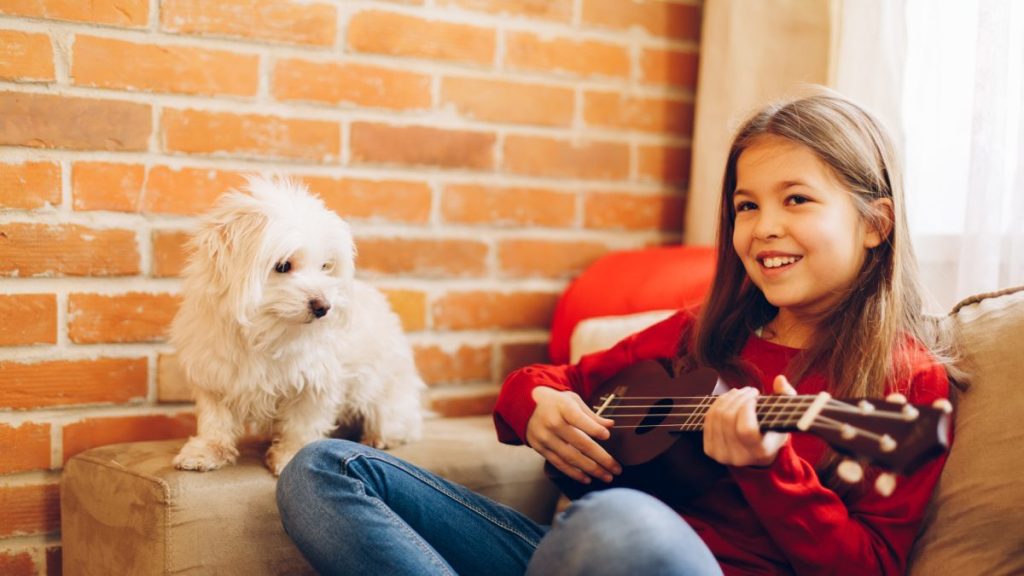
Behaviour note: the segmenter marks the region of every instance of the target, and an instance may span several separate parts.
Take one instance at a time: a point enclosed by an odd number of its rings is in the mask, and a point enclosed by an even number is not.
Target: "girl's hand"
[[[589,484],[592,477],[611,483],[613,475],[621,473],[621,466],[595,441],[608,439],[613,421],[596,415],[576,393],[541,386],[534,389],[532,395],[537,405],[527,424],[526,442],[560,471],[578,482]]]
[[[754,407],[759,393],[755,388],[748,387],[731,390],[718,397],[712,405],[705,417],[704,428],[704,450],[707,455],[723,465],[738,466],[767,466],[773,463],[778,452],[788,439],[789,433],[768,432],[761,434]],[[784,376],[780,375],[774,379],[773,386],[775,394],[795,395],[796,392]]]

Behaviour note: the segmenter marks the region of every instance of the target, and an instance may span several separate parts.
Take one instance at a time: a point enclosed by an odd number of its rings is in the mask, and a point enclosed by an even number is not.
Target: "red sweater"
[[[822,455],[826,444],[810,434],[794,433],[771,466],[765,468],[733,467],[712,489],[679,511],[711,549],[727,575],[752,574],[902,574],[920,522],[945,461],[944,455],[926,464],[909,477],[899,478],[895,492],[889,497],[880,496],[872,489],[854,490],[844,500],[820,483],[813,466]],[[536,386],[575,391],[587,399],[596,386],[630,364],[644,359],[673,357],[679,337],[692,321],[691,315],[680,313],[624,340],[610,350],[586,356],[576,365],[536,365],[515,371],[506,380],[496,403],[494,417],[499,439],[507,444],[523,444],[527,422],[536,406],[531,393]],[[913,360],[912,380],[897,386],[914,403],[930,403],[935,399],[949,397],[946,371],[923,350]],[[740,356],[759,368],[763,375],[761,393],[771,394],[774,375],[781,374],[799,350],[774,344],[751,335]],[[814,394],[825,389],[825,379],[819,375],[808,375],[796,387],[799,394]],[[878,471],[867,470],[868,483]]]

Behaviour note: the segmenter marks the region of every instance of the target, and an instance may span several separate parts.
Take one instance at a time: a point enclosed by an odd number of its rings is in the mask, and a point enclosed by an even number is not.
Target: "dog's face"
[[[330,315],[343,315],[347,304],[346,294],[354,276],[354,246],[349,226],[302,187],[283,179],[270,180],[254,178],[249,182],[248,193],[234,192],[223,197],[193,240],[194,255],[190,263],[189,273],[199,272],[213,283],[238,322],[259,331],[281,328],[282,323],[298,326],[315,322]]]

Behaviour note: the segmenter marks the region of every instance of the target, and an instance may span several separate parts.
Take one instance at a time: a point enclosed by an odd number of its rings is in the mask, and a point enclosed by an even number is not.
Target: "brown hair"
[[[749,118],[737,132],[729,152],[723,180],[717,243],[717,268],[709,298],[701,312],[694,331],[681,346],[686,363],[714,367],[727,376],[746,380],[753,375],[737,358],[749,335],[772,319],[778,311],[748,277],[732,245],[735,214],[733,196],[737,183],[737,162],[741,154],[760,137],[773,135],[807,147],[828,167],[850,193],[861,216],[875,229],[888,232],[879,246],[869,250],[859,274],[838,305],[820,320],[815,341],[786,372],[795,383],[811,368],[822,371],[837,397],[881,397],[887,384],[905,381],[910,366],[900,358],[922,343],[938,361],[949,363],[954,353],[949,339],[941,342],[941,334],[924,314],[916,261],[909,236],[901,171],[895,148],[883,125],[867,111],[840,95],[822,88],[810,95],[769,105]],[[878,208],[880,198],[891,200],[892,212]]]

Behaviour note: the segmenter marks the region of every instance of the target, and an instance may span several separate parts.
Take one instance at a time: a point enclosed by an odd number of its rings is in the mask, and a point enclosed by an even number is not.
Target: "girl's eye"
[[[285,262],[280,262],[275,265],[274,271],[281,274],[288,273],[292,269],[292,265],[290,261],[283,261]]]
[[[810,201],[808,197],[801,195],[792,195],[787,198],[786,203],[792,205],[798,205],[806,203]]]
[[[752,210],[757,208],[756,204],[752,202],[747,201],[743,201],[736,204],[735,209],[736,213]]]
[[[333,271],[334,267],[334,262],[327,262],[322,265],[322,270],[326,272],[330,272]]]

